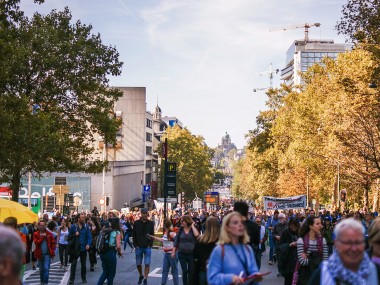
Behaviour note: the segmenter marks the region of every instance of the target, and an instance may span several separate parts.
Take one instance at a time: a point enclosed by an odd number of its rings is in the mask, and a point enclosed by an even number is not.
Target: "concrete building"
[[[121,121],[121,126],[116,135],[116,144],[105,146],[102,138],[98,136],[94,136],[97,140],[94,144],[95,150],[93,154],[93,159],[107,159],[109,162],[107,171],[105,171],[103,180],[103,173],[97,174],[73,173],[53,173],[40,179],[32,178],[32,193],[36,197],[46,194],[53,197],[52,186],[58,184],[57,180],[63,185],[68,185],[70,188],[70,193],[81,199],[77,204],[78,210],[89,210],[96,206],[100,209],[99,201],[103,196],[103,182],[104,180],[104,194],[109,197],[110,203],[108,209],[118,209],[122,208],[125,202],[132,206],[141,206],[143,202],[142,199],[142,189],[144,185],[151,185],[151,192],[155,191],[154,186],[157,179],[155,172],[153,142],[154,135],[153,128],[153,115],[146,110],[146,87],[120,87],[119,89],[123,92],[123,96],[115,103],[114,110],[114,114],[117,119]],[[23,186],[27,185],[27,181],[23,180]],[[23,192],[27,191],[24,187]]]
[[[320,63],[324,57],[336,59],[338,54],[351,50],[352,46],[351,44],[346,44],[336,43],[332,40],[296,40],[289,48],[286,54],[286,67],[281,70],[281,79],[287,84],[300,85],[302,84],[301,73],[306,72],[309,67],[316,63]]]

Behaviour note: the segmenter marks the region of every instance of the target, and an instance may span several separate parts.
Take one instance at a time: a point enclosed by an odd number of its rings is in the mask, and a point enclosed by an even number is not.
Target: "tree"
[[[94,142],[100,134],[106,143],[113,143],[119,124],[113,117],[113,104],[122,94],[119,90],[109,87],[109,75],[115,76],[120,75],[122,64],[118,59],[119,55],[115,47],[103,45],[100,35],[91,34],[92,26],[87,26],[78,21],[71,25],[72,17],[67,7],[61,12],[53,10],[48,15],[34,14],[32,18],[25,17],[19,9],[18,1],[1,1],[0,34],[0,44],[3,48],[0,54],[0,59],[5,68],[0,70],[0,104],[5,112],[0,112],[0,181],[9,183],[13,192],[12,199],[17,201],[21,177],[31,171],[37,176],[49,172],[100,172],[105,165],[102,161],[93,159]]]
[[[177,193],[184,192],[186,197],[189,199],[195,197],[195,192],[199,196],[203,196],[204,192],[212,186],[213,180],[213,175],[210,161],[213,155],[213,151],[204,143],[204,137],[192,135],[190,131],[186,128],[182,129],[178,126],[166,128],[166,133],[162,139],[168,138],[168,161],[177,163]]]

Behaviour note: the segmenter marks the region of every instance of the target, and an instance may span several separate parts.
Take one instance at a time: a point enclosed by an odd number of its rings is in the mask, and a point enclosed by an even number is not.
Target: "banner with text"
[[[277,210],[275,209],[282,210],[289,209],[306,208],[306,195],[300,195],[298,196],[284,197],[282,198],[265,196],[263,197],[264,203],[264,210]]]

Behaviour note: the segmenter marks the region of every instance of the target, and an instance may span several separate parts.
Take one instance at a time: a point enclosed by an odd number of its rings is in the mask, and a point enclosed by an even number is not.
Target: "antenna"
[[[270,63],[269,70],[264,72],[256,73],[257,74],[261,76],[264,75],[268,75],[270,80],[270,87],[268,88],[273,88],[273,78],[275,73],[276,75],[279,71],[279,69],[275,69],[274,71],[273,66],[273,65],[274,64]],[[255,90],[254,92],[256,92]]]

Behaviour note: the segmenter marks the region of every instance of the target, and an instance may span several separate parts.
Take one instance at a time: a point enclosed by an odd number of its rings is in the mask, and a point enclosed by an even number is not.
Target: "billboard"
[[[264,210],[277,210],[275,209],[282,210],[289,209],[306,208],[306,195],[300,195],[298,196],[284,197],[282,198],[265,196],[263,197],[264,205]]]

